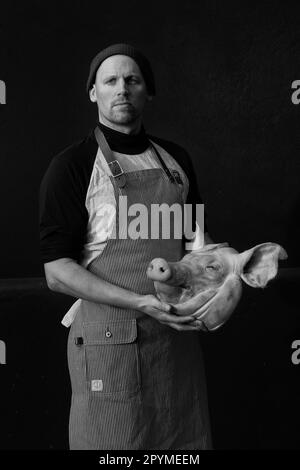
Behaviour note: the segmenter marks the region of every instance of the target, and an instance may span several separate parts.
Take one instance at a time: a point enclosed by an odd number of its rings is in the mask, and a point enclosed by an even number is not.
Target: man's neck
[[[139,120],[131,124],[125,125],[118,124],[112,123],[101,116],[99,116],[99,122],[104,125],[111,128],[112,129],[125,134],[131,135],[135,135],[139,133],[141,129],[141,121]]]
[[[123,132],[120,132],[114,128],[103,124],[103,119],[98,124],[104,135],[111,150],[117,152],[130,155],[137,155],[142,153],[146,151],[150,144],[149,140],[142,125],[139,134],[127,134]]]

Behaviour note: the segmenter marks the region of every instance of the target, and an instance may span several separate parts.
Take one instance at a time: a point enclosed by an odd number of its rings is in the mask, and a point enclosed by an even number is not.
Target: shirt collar
[[[143,126],[138,134],[126,134],[115,130],[99,122],[98,121],[98,125],[102,131],[104,135],[111,150],[119,153],[130,154],[138,154],[142,153],[149,147],[150,143]]]

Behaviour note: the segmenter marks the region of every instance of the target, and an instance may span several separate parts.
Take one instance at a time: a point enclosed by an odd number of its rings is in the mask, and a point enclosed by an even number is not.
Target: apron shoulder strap
[[[115,160],[113,153],[110,148],[101,129],[97,125],[94,131],[94,133],[96,140],[109,167],[115,182],[119,188],[124,188],[126,184],[126,176],[120,164],[116,158]]]
[[[126,176],[120,164],[117,159],[115,159],[113,154],[106,140],[104,135],[98,125],[94,130],[95,137],[98,144],[105,158],[116,183],[119,188],[123,188],[126,184]],[[173,175],[170,171],[157,149],[154,143],[150,141],[151,145],[154,150],[163,169],[169,178],[170,182],[174,183],[175,179]]]
[[[167,166],[164,161],[157,149],[155,144],[151,141],[151,145],[155,152],[157,156],[160,163],[161,163],[162,167],[167,175],[170,181],[171,182],[173,183],[174,182],[174,178],[172,174]]]

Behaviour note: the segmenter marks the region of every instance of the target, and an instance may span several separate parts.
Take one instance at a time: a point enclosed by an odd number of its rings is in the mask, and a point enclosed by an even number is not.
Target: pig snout
[[[169,280],[172,274],[171,268],[170,267],[168,263],[164,259],[160,258],[156,258],[150,262],[147,271],[147,276],[154,281],[165,282]]]
[[[147,276],[151,279],[157,282],[167,283],[168,285],[185,287],[189,283],[190,271],[185,263],[179,262],[168,262],[161,258],[156,258],[150,262],[147,271]]]

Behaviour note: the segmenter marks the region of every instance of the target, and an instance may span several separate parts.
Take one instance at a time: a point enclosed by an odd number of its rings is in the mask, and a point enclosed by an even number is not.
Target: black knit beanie
[[[99,52],[93,59],[90,65],[90,69],[86,89],[88,93],[90,89],[95,82],[95,77],[98,69],[102,62],[107,58],[114,55],[125,55],[131,57],[138,65],[140,69],[146,84],[149,95],[154,96],[155,94],[155,83],[153,74],[150,63],[146,57],[139,51],[134,47],[130,45],[121,43],[112,45]]]

